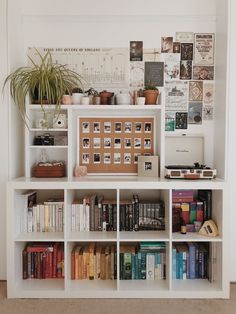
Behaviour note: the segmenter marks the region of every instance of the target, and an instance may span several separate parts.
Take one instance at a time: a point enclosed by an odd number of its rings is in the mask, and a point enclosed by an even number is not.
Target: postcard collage
[[[178,129],[187,129],[189,124],[201,125],[203,120],[213,120],[214,98],[214,56],[215,34],[210,33],[177,32],[174,37],[161,37],[161,49],[142,49],[142,42],[130,42],[130,64],[131,68],[130,83],[131,87],[146,85],[150,82],[159,87],[165,87],[165,127],[166,131],[174,131]],[[141,72],[138,80],[137,74],[137,69],[143,67],[144,72],[143,83],[141,77]]]

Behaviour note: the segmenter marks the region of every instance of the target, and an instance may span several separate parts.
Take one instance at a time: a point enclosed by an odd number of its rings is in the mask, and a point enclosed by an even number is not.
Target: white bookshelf
[[[59,179],[46,180],[33,178],[29,179],[22,178],[8,184],[8,231],[14,229],[16,233],[8,232],[8,240],[9,244],[8,257],[9,264],[8,271],[8,296],[16,298],[55,297],[103,298],[105,292],[107,297],[120,298],[140,298],[167,298],[172,297],[197,298],[201,297],[208,298],[224,298],[228,296],[229,290],[229,284],[226,273],[227,257],[223,252],[227,252],[225,241],[227,232],[227,219],[222,219],[222,209],[225,205],[225,183],[220,180],[214,180],[207,183],[203,181],[173,181],[169,182],[165,180],[154,181],[150,179],[146,181],[140,181],[129,178],[125,180],[128,187],[124,186],[124,181],[119,182],[113,177],[94,180],[92,186],[89,178],[78,179],[74,181]],[[70,280],[70,254],[75,244],[92,242],[101,243],[111,243],[116,244],[118,253],[120,244],[136,244],[142,241],[166,242],[166,280],[149,281],[145,280]],[[118,227],[116,232],[92,232],[71,232],[71,201],[85,194],[102,193],[111,199],[117,198],[117,203],[133,193],[136,190],[140,198],[149,199],[152,194],[154,199],[162,199],[165,204],[165,211],[166,223],[164,231],[156,231],[120,232]],[[172,232],[172,204],[171,197],[172,189],[203,189],[207,187],[213,190],[213,205],[212,214],[219,227],[220,234],[217,238],[212,238],[189,232],[186,236]],[[15,229],[15,220],[20,221],[22,213],[19,209],[22,205],[13,201],[18,193],[22,193],[30,189],[36,189],[41,200],[50,196],[64,196],[65,205],[64,210],[64,233],[25,233]],[[172,257],[172,243],[185,241],[216,243],[217,251],[217,271],[216,280],[212,283],[205,279],[187,280],[173,280],[171,263]],[[32,241],[56,241],[64,243],[65,261],[65,278],[54,280],[23,280],[21,271],[22,267],[22,251],[26,243]],[[117,270],[117,278],[119,278],[119,270]],[[120,260],[117,256],[117,266]]]
[[[115,19],[105,16],[96,17],[98,21],[106,21],[106,23],[97,23],[98,31],[104,34],[107,24],[120,26],[123,21],[127,23],[140,22],[140,37],[143,41],[150,32],[150,23],[157,28],[156,37],[171,35],[180,30],[187,31],[216,33],[215,88],[214,119],[198,131],[197,126],[191,126],[185,133],[190,134],[203,133],[206,139],[205,148],[205,162],[217,169],[218,175],[215,180],[164,180],[165,152],[165,132],[164,93],[162,93],[161,105],[127,106],[62,105],[61,109],[67,116],[67,129],[40,129],[34,123],[25,129],[25,177],[12,180],[8,185],[7,227],[8,297],[13,298],[195,298],[229,298],[229,225],[227,167],[227,135],[228,121],[227,85],[228,65],[227,57],[228,39],[228,6],[230,1],[211,0],[207,6],[207,10],[197,15],[191,6],[185,6],[182,0],[179,9],[168,14],[162,10],[160,15],[123,16],[118,14]],[[160,178],[141,178],[137,176],[89,176],[82,178],[74,178],[73,173],[77,160],[77,116],[84,117],[155,117],[156,154],[160,156]],[[220,233],[215,239],[191,233],[184,235],[172,232],[172,189],[209,189],[213,191],[213,202],[212,217],[218,225]],[[141,241],[160,241],[166,243],[166,280],[149,281],[145,280],[119,280],[119,249],[121,244],[139,243]],[[117,246],[117,280],[70,280],[70,255],[73,247],[78,243],[90,243],[88,242],[113,243]],[[71,232],[71,205],[74,199],[93,192],[98,192],[111,199],[116,199],[118,213],[117,232]],[[196,242],[207,242],[216,244],[216,279],[212,283],[205,279],[189,280],[172,280],[172,246],[175,242]],[[64,197],[64,233],[24,233],[20,227],[22,223],[24,207],[17,200],[17,195],[29,190],[37,190],[41,200],[57,196]],[[53,280],[22,280],[22,250],[29,241],[37,242],[44,241],[56,241],[64,243],[65,263],[65,278]],[[148,199],[162,199],[165,203],[165,231],[128,232],[119,231],[119,204],[122,199],[132,196],[133,192]],[[58,179],[41,179],[32,177],[31,172],[32,166],[40,160],[41,149],[45,149],[50,159],[66,160],[67,177]],[[33,136],[47,132],[66,135],[69,145],[61,146],[33,146]],[[32,121],[36,121],[41,114],[41,106],[28,104],[27,113]],[[121,40],[119,44],[127,43],[131,35],[135,38],[139,38],[138,32],[131,27],[129,32],[121,30]],[[71,16],[62,15],[60,11],[60,22],[57,26],[69,29]],[[82,16],[83,26],[89,25],[94,18],[90,16]],[[164,5],[172,10],[178,6],[171,0],[167,0]],[[51,112],[55,109],[53,105],[45,105],[44,109]],[[147,37],[147,43],[152,47],[158,44]],[[74,15],[73,22],[79,24],[80,16]],[[44,43],[44,37],[39,35],[38,43]],[[95,43],[90,41],[89,46],[99,45],[94,37]],[[42,18],[42,25],[47,25],[48,21]],[[25,42],[32,46],[32,39]],[[86,44],[84,46],[88,45],[87,39],[82,38]],[[74,44],[74,37],[69,42]],[[57,46],[57,41],[51,44]],[[182,130],[175,133],[181,134]]]

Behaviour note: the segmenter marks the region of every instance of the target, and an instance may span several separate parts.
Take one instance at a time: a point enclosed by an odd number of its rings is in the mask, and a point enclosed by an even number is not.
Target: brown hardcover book
[[[81,279],[80,277],[82,276],[78,273],[81,273],[80,267],[81,268],[79,256],[81,248],[81,246],[77,246],[74,248],[75,262],[75,266],[74,264],[75,272],[75,280]]]
[[[100,245],[96,247],[96,277],[97,279],[101,279],[101,256],[102,246]]]
[[[105,278],[106,280],[111,279],[111,261],[110,246],[106,246],[105,249]]]
[[[105,269],[106,262],[105,251],[105,247],[102,247],[101,253],[100,264],[101,270],[101,274],[100,276],[101,280],[105,280],[106,278],[106,267]]]
[[[115,246],[112,245],[111,248],[111,277],[110,279],[114,280],[114,271],[115,259],[114,261],[115,257]]]
[[[94,261],[95,249],[95,245],[94,243],[90,243],[89,248],[89,279],[92,280],[94,279]]]
[[[75,249],[74,247],[71,253],[71,280],[75,280]]]

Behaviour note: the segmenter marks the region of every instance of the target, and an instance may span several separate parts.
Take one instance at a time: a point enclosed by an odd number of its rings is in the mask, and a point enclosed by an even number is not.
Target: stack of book
[[[120,280],[161,280],[166,279],[166,248],[165,243],[161,242],[141,242],[139,246],[131,245],[120,245]]]
[[[62,243],[57,243],[39,242],[37,243],[28,243],[22,253],[23,277],[23,279],[47,279],[60,278],[64,278],[64,249]]]
[[[164,223],[165,211],[164,202],[160,201],[153,203],[140,202],[137,195],[133,195],[133,199],[131,202],[127,201],[120,201],[120,231],[127,231],[150,230],[165,230],[165,221]]]
[[[117,231],[117,206],[115,201],[108,200],[104,200],[102,196],[91,195],[93,196],[86,196],[80,201],[74,201],[72,205],[71,212],[71,232],[84,231]]]
[[[181,225],[181,217],[186,224],[187,232],[193,232],[197,231],[194,224],[195,221],[202,223],[207,220],[211,219],[212,211],[212,190],[198,190],[196,196],[194,196],[194,190],[173,190],[172,195],[172,232],[179,232]]]
[[[92,280],[96,279],[107,280],[112,280],[117,279],[117,260],[116,245],[104,245],[91,243],[86,245],[78,245],[73,248],[71,255],[71,280],[78,280],[87,279]]]
[[[173,244],[172,253],[172,275],[173,279],[183,279],[181,280],[190,279],[209,279],[211,282],[214,281],[215,270],[216,250],[216,243],[211,243],[209,246],[209,243],[196,243],[188,242],[186,243],[177,243]]]

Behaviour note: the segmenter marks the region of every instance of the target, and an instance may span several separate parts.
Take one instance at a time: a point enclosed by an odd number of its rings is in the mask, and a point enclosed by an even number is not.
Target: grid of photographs
[[[113,118],[109,119],[103,118],[78,118],[79,132],[79,145],[80,150],[79,155],[81,165],[86,165],[88,169],[88,172],[104,173],[108,172],[137,173],[138,156],[141,155],[150,156],[154,154],[154,139],[153,135],[154,125],[154,118],[125,118]]]

